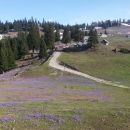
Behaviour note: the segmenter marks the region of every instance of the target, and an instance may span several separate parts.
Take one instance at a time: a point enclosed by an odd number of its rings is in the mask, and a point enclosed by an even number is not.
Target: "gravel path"
[[[90,79],[100,83],[104,83],[104,84],[113,86],[123,88],[130,88],[130,87],[118,84],[111,81],[105,81],[107,80],[97,78],[84,73],[80,72],[67,68],[64,66],[60,65],[58,59],[62,53],[60,52],[55,52],[52,57],[50,61],[49,62],[49,66],[56,69],[67,72],[77,75]]]

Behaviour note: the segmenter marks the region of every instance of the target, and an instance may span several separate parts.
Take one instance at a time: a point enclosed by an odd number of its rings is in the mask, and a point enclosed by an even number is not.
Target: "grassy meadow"
[[[124,36],[114,36],[112,37],[108,37],[107,40],[110,41],[110,45],[108,46],[101,45],[97,48],[96,52],[94,51],[89,51],[77,53],[63,53],[59,60],[73,66],[80,71],[96,77],[101,78],[108,80],[115,81],[113,82],[118,82],[122,84],[130,86],[130,54],[115,53],[111,51],[116,48],[118,49],[122,47],[126,48],[130,48],[130,39],[129,39]]]
[[[7,83],[3,82],[0,83],[0,95],[4,98],[0,98],[0,129],[3,130],[114,130],[129,130],[130,128],[130,100],[129,102],[130,94],[130,89],[122,89],[101,84],[98,84],[90,80],[82,78],[77,76],[62,74],[59,76],[51,76],[52,72],[54,73],[51,68],[48,68],[45,63],[44,65],[36,66],[35,65],[18,79],[11,81]]]
[[[0,129],[3,130],[37,130],[92,130],[129,130],[130,128],[130,103],[129,99],[130,97],[129,93],[130,91],[117,88],[113,88],[109,86],[103,86],[95,91],[99,91],[104,93],[101,93],[107,97],[102,100],[98,100],[98,98],[94,98],[97,92],[95,92],[94,91],[93,88],[85,89],[86,95],[88,91],[94,92],[92,95],[87,95],[86,99],[79,99],[76,95],[73,99],[68,99],[66,98],[61,100],[61,99],[45,101],[44,102],[40,101],[34,102],[8,103],[4,103],[0,105]],[[82,90],[82,86],[81,85],[81,89],[75,90],[78,91]],[[73,93],[72,95],[68,95],[70,96],[74,96]],[[71,92],[72,88],[70,88]],[[69,90],[68,87],[67,90]],[[83,89],[84,91],[84,86]]]
[[[0,81],[0,130],[130,130],[130,89],[123,89],[105,85],[104,84],[100,84],[85,78],[58,71],[49,67],[48,66],[48,62],[41,65],[35,64],[27,71],[21,76],[15,79],[8,81]],[[76,67],[83,72],[91,74],[95,76],[101,77],[115,81],[121,82],[125,84],[130,84],[129,75],[130,60],[129,62],[130,55],[118,54],[111,53],[107,47],[105,48],[108,51],[104,51],[98,50],[94,55],[94,52],[68,53],[64,53],[60,58],[60,60],[65,62]]]

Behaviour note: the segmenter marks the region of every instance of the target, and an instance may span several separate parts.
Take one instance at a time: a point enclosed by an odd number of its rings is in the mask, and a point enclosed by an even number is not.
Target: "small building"
[[[5,34],[3,34],[3,38],[8,38],[8,37],[12,38],[16,38],[18,36],[18,32],[9,32]]]
[[[94,27],[95,30],[99,30],[103,28],[101,27]]]
[[[101,41],[102,44],[107,46],[111,43],[105,39]]]
[[[62,29],[59,30],[60,40],[64,39],[63,38],[64,30]]]
[[[100,38],[101,37],[102,38],[106,38],[109,37],[105,34],[101,34]]]
[[[84,39],[84,44],[87,44],[88,42],[89,36],[85,36]]]
[[[83,46],[83,43],[82,42],[78,42],[77,45],[78,46]]]

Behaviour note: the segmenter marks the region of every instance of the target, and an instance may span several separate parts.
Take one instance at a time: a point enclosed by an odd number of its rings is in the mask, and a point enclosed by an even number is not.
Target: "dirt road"
[[[118,84],[111,81],[107,81],[103,79],[97,78],[84,73],[80,72],[67,68],[64,66],[60,65],[58,59],[62,53],[60,52],[55,52],[52,57],[50,61],[49,62],[49,66],[51,67],[62,71],[71,73],[77,75],[90,79],[95,81],[101,83],[108,85],[109,85],[122,88],[130,88],[130,87]]]

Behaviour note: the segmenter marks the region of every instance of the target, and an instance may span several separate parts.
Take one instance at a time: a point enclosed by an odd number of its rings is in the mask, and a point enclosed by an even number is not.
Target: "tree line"
[[[2,33],[6,33],[9,31],[14,31],[18,32],[18,36],[14,38],[7,38],[0,41],[0,73],[1,73],[15,67],[16,66],[15,61],[20,59],[29,54],[30,50],[32,52],[32,56],[34,54],[35,50],[39,53],[38,55],[40,59],[46,58],[48,54],[48,50],[53,50],[55,46],[54,45],[55,42],[60,41],[60,38],[59,29],[63,29],[64,31],[63,38],[61,41],[64,43],[68,43],[72,40],[78,42],[83,42],[84,38],[84,36],[89,36],[89,46],[90,48],[96,46],[94,45],[98,42],[97,33],[92,29],[90,32],[90,33],[82,31],[81,29],[83,28],[90,29],[90,27],[89,26],[85,24],[78,25],[69,26],[71,25],[65,25],[67,26],[54,22],[47,22],[43,20],[43,22],[42,23],[32,18],[31,20],[25,20],[27,19],[22,20],[18,20],[11,23],[12,22],[6,22],[4,23],[0,22],[0,32]]]
[[[8,70],[13,68],[16,66],[15,61],[22,58],[26,55],[28,55],[30,51],[32,51],[32,55],[36,49],[37,50],[39,54],[38,55],[40,59],[47,57],[47,50],[53,50],[54,46],[55,38],[54,27],[52,24],[48,24],[45,31],[45,35],[40,35],[39,26],[37,22],[32,22],[30,25],[29,30],[27,31],[18,31],[18,36],[14,38],[6,38],[0,41],[0,73],[1,73]]]
[[[91,24],[92,27],[101,27],[105,29],[107,29],[109,27],[119,27],[121,24],[122,23],[130,24],[130,20],[128,20],[122,19],[124,20],[120,19],[118,20],[107,20],[103,21],[93,22]]]

